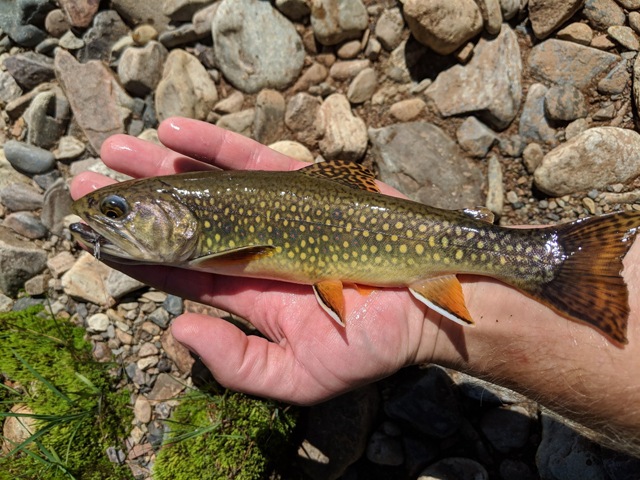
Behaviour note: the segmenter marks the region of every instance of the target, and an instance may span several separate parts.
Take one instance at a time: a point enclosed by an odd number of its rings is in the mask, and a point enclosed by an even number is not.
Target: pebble
[[[97,313],[87,318],[87,328],[89,332],[96,333],[105,332],[109,325],[109,319],[107,315],[102,313]]]
[[[323,45],[335,45],[343,41],[360,37],[368,25],[369,18],[365,6],[361,0],[315,0],[311,5],[311,13],[310,20],[316,40]]]
[[[471,116],[464,120],[456,132],[456,137],[459,145],[472,156],[481,158],[487,155],[490,148],[499,141],[496,134],[488,127],[475,117]]]
[[[329,72],[325,66],[315,61],[298,79],[292,88],[293,93],[307,90],[311,87],[319,84],[325,80],[328,76]]]
[[[497,158],[493,154],[488,158],[487,178],[488,176],[487,196],[485,204],[487,208],[497,216],[501,216],[504,206],[504,190],[502,166]]]
[[[242,92],[234,91],[227,97],[221,100],[216,103],[213,109],[216,113],[225,114],[231,113],[235,113],[239,112],[242,108],[245,98]]]
[[[65,162],[73,160],[81,156],[85,152],[86,148],[85,143],[71,135],[61,136],[58,142],[57,148],[52,151],[56,160]]]
[[[97,13],[94,18],[92,25],[83,36],[85,46],[78,51],[77,60],[83,64],[90,60],[100,60],[105,62],[109,61],[112,47],[123,37],[129,37],[130,30],[115,10],[104,10]]]
[[[291,23],[267,2],[256,0],[221,0],[211,26],[215,56],[218,60],[221,72],[230,83],[245,93],[254,93],[263,88],[281,89],[293,83],[302,69],[304,60],[304,50],[301,39]]]
[[[347,96],[340,94],[334,94],[325,99],[318,111],[318,120],[322,127],[317,130],[324,131],[319,144],[322,155],[327,159],[333,159],[337,158],[355,161],[361,159],[365,152],[368,143],[366,126],[363,120],[353,114]]]
[[[58,38],[64,35],[69,30],[71,26],[67,17],[62,9],[54,9],[49,12],[46,17],[44,25],[47,32],[52,36]]]
[[[557,144],[556,131],[551,125],[545,113],[545,99],[549,88],[539,83],[535,83],[530,86],[520,118],[519,129],[519,135],[529,142],[534,142],[554,146]]]
[[[413,0],[405,0],[403,9],[404,17],[411,32],[418,41],[442,55],[447,55],[453,52],[482,31],[483,22],[480,10],[474,0],[431,0],[427,1]],[[443,17],[449,21],[442,21]]]
[[[20,183],[13,183],[0,190],[0,202],[9,210],[14,212],[21,211],[32,211],[41,208],[43,204],[43,195],[37,190],[27,185]]]
[[[534,180],[537,187],[554,197],[606,186],[612,184],[626,181],[640,175],[640,163],[633,160],[640,159],[640,134],[631,130],[614,127],[594,127],[560,145],[545,155],[541,166],[535,171]]]
[[[586,23],[578,22],[570,24],[557,32],[556,36],[558,39],[565,40],[587,46],[589,46],[593,38],[593,30]]]
[[[503,20],[501,8],[499,0],[480,0],[478,3],[483,21],[483,25],[486,32],[490,35],[496,35],[500,33]]]
[[[608,28],[607,33],[611,39],[612,39],[622,47],[626,50],[634,51],[638,51],[640,48],[640,43],[637,36],[631,28],[624,26],[616,25]]]
[[[132,47],[125,50],[122,55],[118,63],[118,76],[125,89],[134,96],[143,97],[157,87],[163,75],[163,68],[168,56],[168,50],[161,44],[152,40],[145,42],[145,46],[140,48]]]
[[[631,79],[631,75],[628,69],[629,63],[626,59],[623,59],[613,68],[609,71],[605,77],[598,82],[597,89],[599,93],[606,95],[613,95],[620,94],[624,92]]]
[[[404,459],[402,444],[399,438],[392,437],[380,432],[374,432],[370,438],[366,450],[366,455],[369,460],[375,464],[379,465],[394,466],[403,465]]]
[[[389,108],[389,112],[392,117],[402,122],[408,122],[416,119],[426,107],[426,103],[420,98],[412,98],[410,99],[402,100],[393,104]]]
[[[532,30],[538,39],[544,39],[569,19],[583,6],[584,0],[571,0],[567,1],[553,0],[530,0],[528,7]]]
[[[5,71],[0,71],[0,101],[2,104],[6,104],[18,98],[22,95],[23,91],[11,74]]]
[[[482,432],[496,450],[502,453],[506,453],[524,448],[529,439],[530,432],[532,423],[527,410],[521,406],[513,405],[493,408],[484,414],[480,422],[480,428]]]
[[[4,145],[4,155],[11,165],[17,170],[31,175],[46,172],[52,169],[55,164],[55,158],[53,154],[47,150],[36,146],[14,140],[9,140]]]
[[[63,251],[52,257],[47,260],[47,267],[50,273],[55,277],[59,277],[66,272],[72,268],[76,260],[75,256],[69,252]]]
[[[524,150],[522,156],[524,165],[527,170],[528,174],[533,174],[542,162],[544,156],[544,152],[542,148],[539,143],[532,142],[527,145]]]
[[[32,239],[37,239],[45,237],[48,232],[47,228],[41,223],[37,215],[30,212],[26,212],[17,212],[7,215],[3,221],[2,225],[27,238]]]
[[[67,271],[62,277],[62,284],[64,292],[71,297],[78,298],[99,305],[106,305],[110,304],[112,300],[106,291],[105,284],[110,271],[109,267],[95,259],[92,255],[87,252],[83,252],[72,268]]]
[[[11,74],[20,87],[27,91],[34,88],[42,83],[52,80],[55,76],[52,59],[42,54],[34,52],[29,51],[6,57],[2,63],[9,74]]]
[[[604,30],[611,26],[622,25],[625,23],[626,17],[622,8],[613,0],[586,0],[582,9],[582,13],[588,20],[592,27],[599,29]]]
[[[59,40],[58,45],[63,48],[67,50],[79,50],[85,46],[85,42],[81,39],[75,36],[71,31],[67,31]]]
[[[184,309],[183,299],[174,295],[167,295],[167,297],[164,301],[162,305],[165,310],[169,313],[176,316],[182,314]]]
[[[42,272],[46,266],[47,253],[29,241],[19,238],[4,227],[0,227],[0,263],[3,267],[0,271],[0,291],[6,295],[10,296],[14,296],[27,280]]]
[[[37,94],[23,115],[28,128],[27,139],[28,143],[44,149],[51,149],[58,141],[65,131],[70,115],[69,103],[59,89],[56,91],[45,91]]]
[[[549,88],[545,93],[544,106],[546,116],[551,120],[569,122],[578,118],[582,118],[586,117],[588,112],[585,97],[578,89],[570,85],[556,85]]]
[[[221,117],[216,123],[217,126],[246,136],[251,137],[251,131],[253,126],[255,115],[255,111],[252,107],[238,112],[228,114]]]
[[[138,395],[136,399],[134,405],[134,415],[137,422],[141,424],[146,424],[150,422],[152,417],[152,410],[150,402],[142,395]]]
[[[310,5],[304,0],[276,0],[275,4],[279,11],[292,20],[297,21],[301,21],[305,17],[310,16]]]
[[[283,135],[284,129],[285,100],[283,95],[276,90],[264,89],[257,95],[254,116],[254,122],[252,131],[254,139],[263,144],[269,144],[274,142]]]
[[[404,28],[404,20],[400,9],[396,8],[385,9],[376,23],[375,34],[376,38],[384,49],[388,51],[392,51],[399,46],[402,40]]]
[[[377,74],[373,68],[368,67],[362,70],[354,77],[349,86],[347,93],[348,100],[353,104],[358,104],[363,103],[371,99],[377,87]]]
[[[283,154],[303,162],[314,163],[314,157],[308,148],[298,142],[283,140],[270,144],[268,147]]]
[[[338,61],[333,64],[329,70],[329,74],[333,79],[341,81],[350,80],[354,78],[360,72],[370,67],[370,61],[365,59],[365,60]]]

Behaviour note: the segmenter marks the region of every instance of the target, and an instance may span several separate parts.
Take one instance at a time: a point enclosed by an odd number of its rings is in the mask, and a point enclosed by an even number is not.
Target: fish
[[[622,261],[640,228],[640,213],[623,211],[552,226],[528,228],[509,228],[496,225],[490,211],[484,207],[459,210],[445,210],[380,193],[373,172],[354,162],[336,160],[317,163],[294,171],[204,171],[130,180],[104,187],[76,200],[71,208],[83,220],[69,227],[78,243],[102,260],[127,264],[157,264],[228,275],[276,280],[310,285],[323,311],[343,327],[347,318],[343,290],[345,284],[371,288],[406,287],[416,299],[447,318],[463,325],[475,324],[467,308],[458,274],[482,275],[503,282],[567,318],[595,328],[613,342],[624,345],[630,308]]]

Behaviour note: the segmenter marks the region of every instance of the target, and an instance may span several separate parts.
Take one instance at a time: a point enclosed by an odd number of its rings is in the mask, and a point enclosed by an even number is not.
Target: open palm
[[[318,305],[310,286],[255,279],[237,278],[159,266],[115,266],[128,274],[164,291],[214,306],[248,319],[266,338],[245,335],[240,329],[222,319],[189,313],[178,317],[172,325],[172,335],[201,358],[220,383],[230,388],[258,395],[304,404],[317,402],[392,373],[405,365],[431,360],[437,345],[440,317],[415,300],[405,289],[379,289],[365,295],[350,287],[345,290],[347,329],[337,326]],[[160,140],[167,148],[124,135],[113,136],[103,144],[101,155],[105,163],[112,168],[135,177],[163,175],[208,168],[212,165],[226,169],[291,170],[305,165],[242,136],[228,132],[206,123],[173,117],[162,124],[158,132]],[[74,179],[70,190],[74,199],[113,181],[108,178],[91,173],[83,173]],[[379,185],[385,194],[401,195],[388,186]],[[447,324],[448,335],[455,335],[459,327]]]

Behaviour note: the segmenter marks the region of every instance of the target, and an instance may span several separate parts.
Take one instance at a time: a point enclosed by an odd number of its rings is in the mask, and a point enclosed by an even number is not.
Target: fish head
[[[101,188],[84,196],[73,203],[72,210],[86,222],[73,224],[70,228],[75,238],[82,246],[93,251],[96,257],[121,263],[158,264],[177,265],[189,259],[197,248],[200,231],[200,226],[198,220],[187,204],[182,201],[175,190],[158,178],[152,178],[120,183]]]

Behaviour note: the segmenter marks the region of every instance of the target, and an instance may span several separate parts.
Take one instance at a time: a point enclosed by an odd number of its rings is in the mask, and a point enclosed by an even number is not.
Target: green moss
[[[133,417],[129,405],[129,393],[125,391],[117,392],[112,387],[113,380],[108,372],[112,365],[98,363],[91,357],[91,344],[83,339],[85,332],[69,322],[44,314],[41,307],[33,307],[23,311],[0,314],[0,374],[18,386],[15,392],[4,388],[0,414],[5,417],[15,403],[24,403],[36,414],[38,433],[26,450],[0,459],[0,479],[44,479],[75,478],[85,480],[132,478],[128,468],[112,464],[104,453],[108,446],[120,447]]]
[[[294,416],[272,402],[254,399],[242,394],[229,392],[224,395],[213,396],[193,391],[185,395],[171,417],[168,426],[171,430],[169,443],[160,450],[154,466],[154,480],[184,480],[196,478],[207,480],[233,479],[238,480],[254,480],[272,477],[275,470],[281,470],[284,462],[289,458],[294,420]]]

